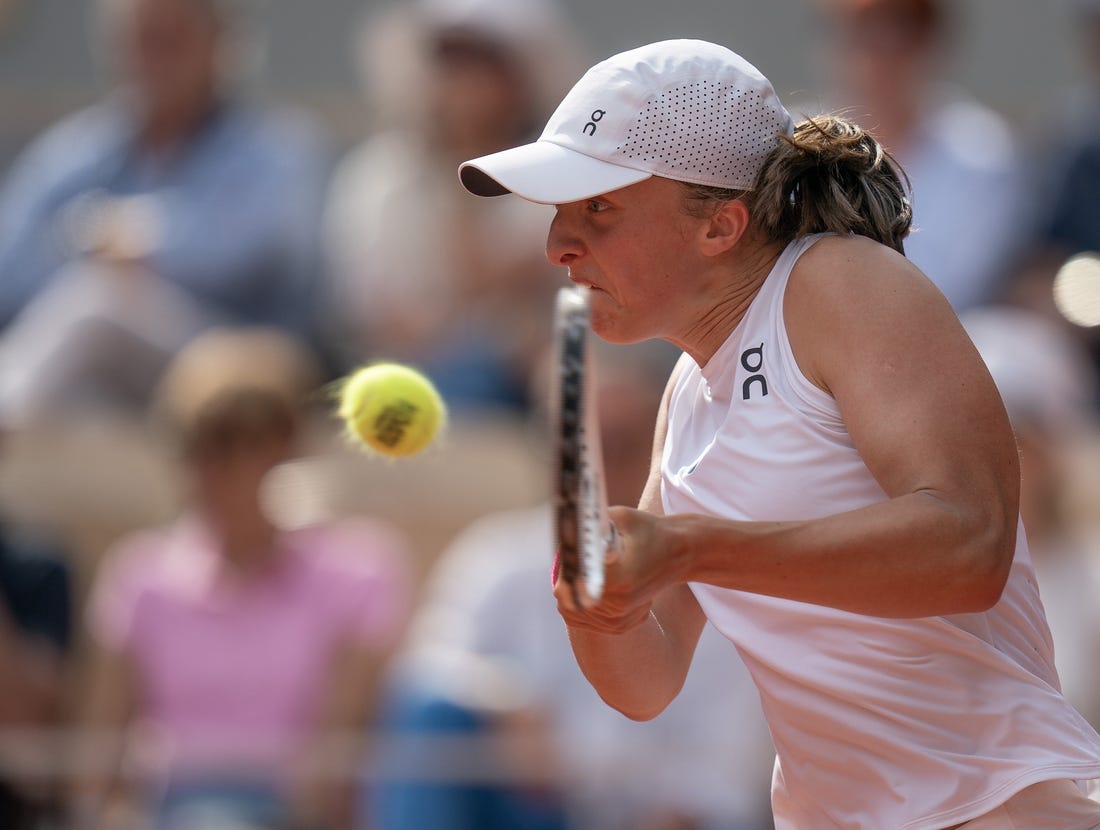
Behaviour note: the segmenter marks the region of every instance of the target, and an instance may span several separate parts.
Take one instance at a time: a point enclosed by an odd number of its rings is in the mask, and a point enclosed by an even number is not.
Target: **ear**
[[[716,256],[727,252],[737,245],[749,227],[750,217],[748,209],[743,201],[737,199],[722,203],[702,228],[701,249],[706,256]]]

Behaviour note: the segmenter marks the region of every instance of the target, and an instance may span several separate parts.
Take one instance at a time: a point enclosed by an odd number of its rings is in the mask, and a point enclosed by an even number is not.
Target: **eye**
[[[591,199],[587,201],[587,210],[591,213],[601,213],[609,209],[610,206],[605,202],[598,199]]]

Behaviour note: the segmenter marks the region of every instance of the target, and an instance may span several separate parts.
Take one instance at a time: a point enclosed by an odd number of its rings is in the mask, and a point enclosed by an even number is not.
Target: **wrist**
[[[662,517],[660,522],[668,577],[667,584],[677,584],[695,581],[699,531],[699,517],[688,513]]]

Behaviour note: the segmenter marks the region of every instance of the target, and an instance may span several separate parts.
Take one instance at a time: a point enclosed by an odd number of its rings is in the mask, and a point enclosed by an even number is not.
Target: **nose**
[[[570,229],[566,212],[559,206],[549,229],[546,246],[546,257],[553,266],[568,266],[580,256],[582,251],[580,242],[575,232]]]

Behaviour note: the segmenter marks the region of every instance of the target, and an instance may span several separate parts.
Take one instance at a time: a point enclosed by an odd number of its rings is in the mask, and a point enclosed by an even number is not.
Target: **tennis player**
[[[1000,398],[978,354],[942,295],[902,254],[911,216],[902,177],[875,139],[843,120],[826,116],[794,124],[765,76],[724,47],[697,41],[666,41],[617,55],[591,68],[564,99],[537,142],[467,162],[459,173],[468,191],[487,196],[509,193],[558,206],[548,238],[547,255],[590,291],[594,331],[615,343],[663,337],[685,351],[670,380],[657,430],[650,480],[639,509],[612,508],[624,544],[610,565],[604,597],[591,612],[575,610],[561,585],[556,592],[577,660],[604,700],[631,718],[652,718],[678,693],[707,619],[733,642],[755,677],[778,751],[772,794],[777,829],[1100,828],[1100,805],[1084,796],[1084,781],[1100,777],[1100,738],[1060,694],[1050,639],[1018,515],[1019,476],[1016,446]]]

